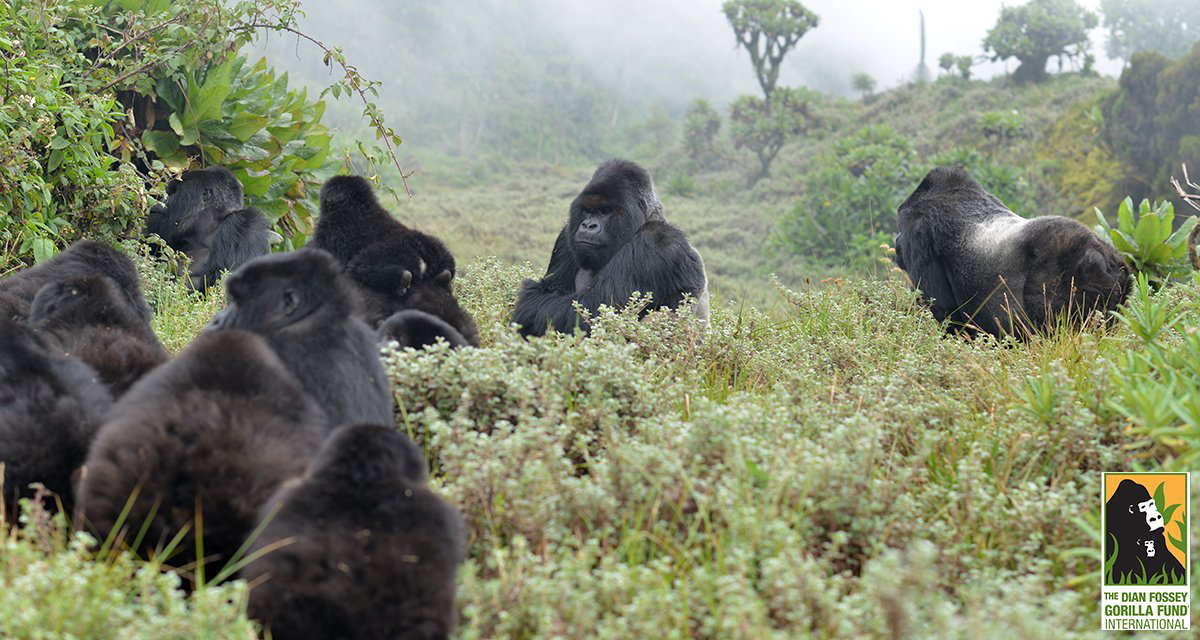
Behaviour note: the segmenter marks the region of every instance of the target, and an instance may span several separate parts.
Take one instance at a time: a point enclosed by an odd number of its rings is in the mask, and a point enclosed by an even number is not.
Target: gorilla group
[[[948,321],[948,330],[972,332],[980,330],[999,337],[1006,335],[1023,336],[1052,328],[1061,317],[1077,323],[1096,310],[1107,315],[1123,302],[1130,288],[1129,269],[1118,251],[1081,223],[1058,215],[1026,219],[1014,213],[960,169],[938,168],[931,171],[899,208],[895,259],[930,306],[937,321]]]
[[[707,280],[702,259],[683,233],[667,221],[650,175],[640,166],[632,161],[614,160],[602,164],[571,204],[568,222],[557,237],[544,278],[524,281],[513,317],[523,335],[541,335],[548,329],[568,333],[578,326],[587,332],[588,328],[577,315],[573,302],[594,313],[603,304],[618,306],[626,304],[634,292],[651,293],[651,304],[647,310],[678,307],[686,295],[695,300],[695,313],[706,320],[708,316]]]
[[[243,188],[235,175],[226,168],[217,166],[187,171],[178,179],[168,182],[166,204],[151,207],[144,233],[157,235],[173,249],[185,253],[190,259],[186,282],[193,289],[204,290],[215,282],[223,271],[231,270],[253,258],[270,252],[270,223],[258,209],[244,207]]]

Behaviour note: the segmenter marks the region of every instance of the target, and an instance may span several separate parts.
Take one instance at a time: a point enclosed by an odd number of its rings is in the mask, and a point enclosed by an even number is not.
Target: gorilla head
[[[598,167],[590,181],[571,204],[568,225],[572,251],[579,266],[593,273],[603,268],[621,247],[626,245],[646,222],[653,220],[665,221],[662,204],[657,195],[650,175],[639,164],[626,160],[611,160]]]
[[[326,252],[316,249],[301,250],[262,257],[247,263],[227,279],[228,307],[216,316],[210,326],[212,330],[241,329],[262,335],[328,414],[332,425],[361,421],[389,424],[393,421],[391,392],[380,359],[375,334],[355,315],[356,299],[336,260]]]
[[[1118,584],[1141,580],[1144,575],[1147,580],[1164,573],[1168,584],[1182,584],[1185,579],[1183,567],[1166,546],[1164,519],[1146,488],[1132,479],[1123,479],[1105,505],[1106,560],[1112,560],[1112,555],[1116,555],[1111,572],[1111,582]]]
[[[202,291],[214,283],[222,271],[231,270],[253,258],[270,252],[270,223],[261,212],[253,208],[243,208],[243,192],[241,184],[233,173],[221,166],[184,172],[180,179],[167,183],[167,204],[153,206],[148,215],[145,233],[158,235],[173,249],[184,252],[191,261],[188,271],[188,286]]]
[[[443,339],[454,349],[472,344],[452,326],[438,317],[415,309],[407,309],[394,314],[381,324],[378,331],[381,343],[396,341],[400,348],[410,347],[418,349],[435,344],[439,337]]]
[[[133,262],[124,254],[104,244],[89,240],[80,240],[48,261],[19,272],[0,281],[0,314],[21,321],[27,321],[34,296],[47,284],[59,283],[69,279],[94,276],[105,276],[112,279],[117,286],[120,296],[126,300],[128,308],[137,314],[148,325],[151,319],[151,314],[141,292],[139,275]]]

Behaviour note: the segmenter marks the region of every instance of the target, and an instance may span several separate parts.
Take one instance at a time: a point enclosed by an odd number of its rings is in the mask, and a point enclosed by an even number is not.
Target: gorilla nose
[[[589,234],[594,234],[598,233],[600,229],[600,225],[598,221],[591,219],[583,221],[580,226],[580,231]]]
[[[229,328],[230,322],[232,315],[228,308],[219,312],[211,319],[206,328],[209,331],[217,331]]]

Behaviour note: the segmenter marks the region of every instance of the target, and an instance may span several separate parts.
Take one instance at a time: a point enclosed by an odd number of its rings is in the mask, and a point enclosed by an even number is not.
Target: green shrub
[[[1173,205],[1169,202],[1157,202],[1152,206],[1149,200],[1141,200],[1135,215],[1132,199],[1127,197],[1119,207],[1116,229],[1111,226],[1106,216],[1096,207],[1095,212],[1099,223],[1096,227],[1097,233],[1109,240],[1124,257],[1131,262],[1136,272],[1145,274],[1152,283],[1160,283],[1172,277],[1183,276],[1192,270],[1187,247],[1188,236],[1199,220],[1196,216],[1191,216],[1177,229],[1173,230],[1175,218]]]

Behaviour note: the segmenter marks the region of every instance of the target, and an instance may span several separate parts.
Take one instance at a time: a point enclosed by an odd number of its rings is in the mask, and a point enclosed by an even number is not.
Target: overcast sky
[[[1002,5],[1024,4],[1019,1],[973,0],[804,0],[804,4],[820,17],[819,27],[807,33],[787,59],[781,83],[788,85],[805,84],[829,91],[837,84],[848,85],[847,68],[867,72],[877,80],[880,89],[894,86],[911,75],[918,63],[920,47],[918,9],[926,12],[927,62],[936,73],[938,58],[944,52],[981,57],[983,38],[996,21]],[[721,10],[722,0],[544,0],[542,7],[550,24],[570,35],[570,39],[605,75],[630,56],[680,70],[680,63],[707,69],[709,96],[727,96],[756,90],[748,56],[734,47],[733,36]],[[1117,75],[1122,67],[1118,61],[1108,61],[1103,54],[1103,32],[1098,28],[1091,38],[1100,72]],[[976,71],[976,77],[988,77],[1006,71],[1003,63],[983,63]],[[1099,0],[1082,0],[1083,5],[1098,11]],[[1056,63],[1052,61],[1047,67],[1054,72]],[[1009,61],[1008,71],[1017,66]]]

